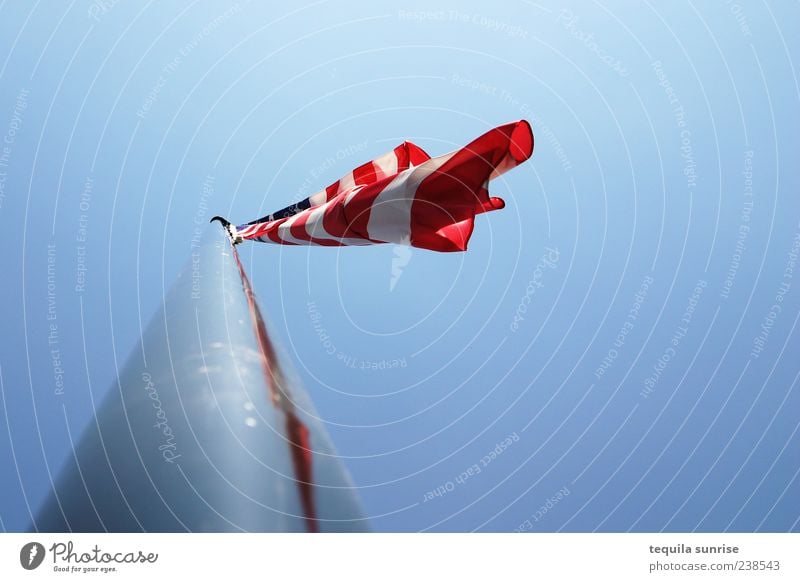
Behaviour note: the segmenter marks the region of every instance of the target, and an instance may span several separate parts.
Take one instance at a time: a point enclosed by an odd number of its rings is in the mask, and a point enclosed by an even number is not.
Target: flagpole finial
[[[244,239],[239,235],[235,226],[229,221],[223,217],[216,215],[208,222],[212,223],[216,221],[220,222],[227,234],[230,240],[232,245],[240,244]]]

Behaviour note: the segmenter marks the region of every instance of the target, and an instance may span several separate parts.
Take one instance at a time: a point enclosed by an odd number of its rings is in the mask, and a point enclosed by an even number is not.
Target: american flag
[[[524,119],[494,128],[459,150],[433,158],[413,143],[405,142],[386,154],[360,166],[336,182],[306,199],[265,217],[235,227],[223,219],[234,242],[249,240],[290,245],[342,246],[393,243],[444,252],[465,251],[474,227],[476,214],[501,209],[505,206],[503,199],[488,195],[489,182],[532,156],[534,140],[530,125]]]

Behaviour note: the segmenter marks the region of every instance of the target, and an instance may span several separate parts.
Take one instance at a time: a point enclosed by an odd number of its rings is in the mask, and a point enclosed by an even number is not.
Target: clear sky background
[[[506,210],[479,217],[468,253],[442,254],[387,245],[339,249],[242,245],[242,255],[262,304],[353,476],[375,530],[496,531],[784,531],[800,529],[800,363],[800,265],[792,262],[800,246],[798,11],[797,3],[677,2],[376,2],[366,3],[88,2],[0,2],[0,210],[2,254],[0,369],[0,528],[26,530],[77,439],[189,255],[194,218],[222,214],[242,223],[302,198],[406,139],[436,155],[457,148],[495,125],[525,117],[537,136],[533,159],[492,184],[493,194],[506,198]],[[48,337],[51,322],[57,325],[58,362]]]

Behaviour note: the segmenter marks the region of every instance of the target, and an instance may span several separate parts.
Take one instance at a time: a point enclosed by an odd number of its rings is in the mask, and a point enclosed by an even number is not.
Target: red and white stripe
[[[489,182],[532,156],[534,140],[530,125],[522,120],[492,129],[462,149],[434,158],[410,142],[405,142],[390,152],[357,168],[335,183],[311,197],[312,207],[286,218],[241,227],[236,234],[245,239],[292,245],[344,246],[389,243],[405,244],[437,251],[465,251],[473,229],[475,215],[505,207],[503,200],[488,195]]]

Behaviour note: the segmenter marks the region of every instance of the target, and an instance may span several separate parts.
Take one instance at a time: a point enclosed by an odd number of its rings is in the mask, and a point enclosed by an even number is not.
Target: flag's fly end
[[[509,150],[516,164],[520,164],[528,159],[532,156],[534,147],[534,137],[532,129],[528,121],[523,119],[512,125],[514,129],[512,131]]]

